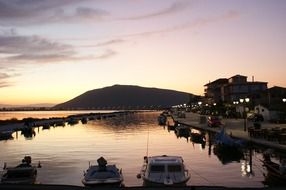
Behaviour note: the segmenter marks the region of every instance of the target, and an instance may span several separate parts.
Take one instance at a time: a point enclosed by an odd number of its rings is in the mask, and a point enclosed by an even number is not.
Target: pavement
[[[280,145],[278,141],[270,141],[262,138],[254,137],[250,137],[248,133],[248,131],[244,131],[244,119],[235,119],[223,118],[222,121],[222,125],[225,129],[226,133],[232,136],[233,137],[245,140],[252,143],[270,148],[276,149],[282,151],[286,151],[286,146],[285,144],[281,144]],[[179,123],[200,129],[201,129],[214,132],[218,132],[222,129],[220,127],[212,128],[207,126],[207,117],[209,117],[205,115],[201,115],[194,113],[190,112],[186,112],[186,118],[179,118],[175,115],[176,114],[172,115],[173,119]],[[261,127],[262,129],[266,129],[277,128],[277,127],[286,129],[286,124],[277,124],[266,122],[261,122]],[[246,121],[246,129],[249,127],[253,126],[253,122]]]

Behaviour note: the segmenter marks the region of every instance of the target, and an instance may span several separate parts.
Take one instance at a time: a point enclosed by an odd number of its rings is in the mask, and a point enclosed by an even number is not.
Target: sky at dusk
[[[35,0],[0,0],[0,104],[12,104],[61,103],[90,90],[116,84],[131,85],[169,89],[203,95],[204,89],[203,85],[218,78],[228,78],[237,74],[248,76],[248,81],[254,76],[256,81],[263,81],[268,82],[268,87],[277,86],[286,87],[286,75],[285,71],[286,59],[286,0],[280,0],[167,0]]]

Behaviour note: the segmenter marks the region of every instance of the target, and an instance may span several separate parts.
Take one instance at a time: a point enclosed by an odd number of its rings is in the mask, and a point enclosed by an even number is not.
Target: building
[[[228,79],[224,78],[218,79],[205,85],[205,96],[208,100],[209,103],[219,102],[223,102],[232,104],[235,101],[239,101],[239,99],[248,97],[250,93],[251,94],[258,91],[265,91],[267,88],[267,82],[262,82],[254,81],[254,79],[251,80],[253,81],[247,81],[247,77],[245,76],[240,75],[237,75],[233,76]]]
[[[277,121],[281,120],[285,121],[286,119],[286,88],[275,86],[273,87],[268,89],[264,91],[254,93],[250,95],[251,99],[252,99],[255,106],[255,112],[263,115],[263,117],[267,120]]]

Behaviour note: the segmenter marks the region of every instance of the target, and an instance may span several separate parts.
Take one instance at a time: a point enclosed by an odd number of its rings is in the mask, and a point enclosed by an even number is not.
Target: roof
[[[210,82],[204,85],[205,86],[207,86],[215,84],[223,84],[228,83],[228,79],[226,78],[222,78],[218,79],[212,82]]]
[[[153,156],[148,158],[149,162],[149,163],[156,164],[167,164],[178,163],[182,163],[183,161],[182,157],[178,156],[168,156],[164,155],[162,156]]]
[[[242,77],[247,78],[247,76],[245,76],[237,74],[238,75],[235,75],[229,78],[230,79],[231,78]]]

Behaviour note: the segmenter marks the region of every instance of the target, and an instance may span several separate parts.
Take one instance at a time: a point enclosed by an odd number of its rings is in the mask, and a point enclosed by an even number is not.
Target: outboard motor
[[[98,167],[99,165],[99,170],[102,171],[106,170],[107,161],[102,157],[101,156],[98,160],[97,158]]]

